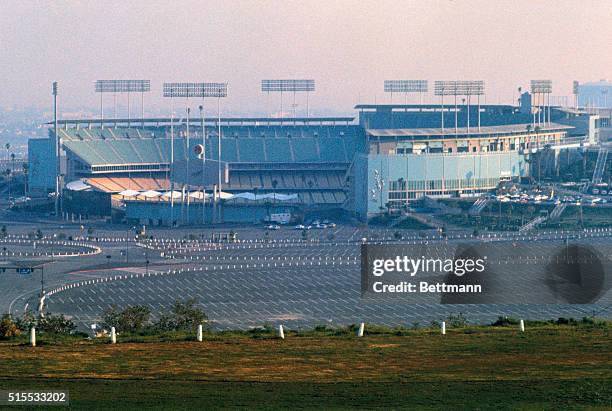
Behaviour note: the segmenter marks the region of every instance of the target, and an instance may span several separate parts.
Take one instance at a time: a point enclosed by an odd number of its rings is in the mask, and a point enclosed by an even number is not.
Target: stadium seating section
[[[230,180],[223,188],[229,192],[239,193],[246,192],[298,194],[299,201],[305,204],[338,205],[346,201],[345,186],[346,171],[355,154],[364,149],[365,139],[360,128],[354,125],[262,126],[223,126],[221,144],[222,160],[230,162]],[[173,154],[175,160],[195,159],[194,146],[202,141],[201,129],[191,127],[191,138],[187,142],[184,124],[173,128],[175,132],[174,145],[171,140],[169,127],[68,128],[61,130],[63,145],[71,162],[79,163],[80,176],[85,178],[86,183],[98,190],[110,193],[117,193],[127,189],[139,191],[169,189],[167,167]],[[218,139],[217,128],[206,129],[207,138],[205,146],[206,158],[218,159]],[[143,168],[126,170],[129,165],[164,165],[156,171],[137,172]],[[94,175],[87,171],[92,167],[112,166],[112,171],[106,167]]]
[[[357,126],[227,126],[222,129],[222,160],[235,163],[350,163],[354,155],[363,145],[363,139]],[[157,164],[169,163],[173,150],[175,159],[195,158],[192,148],[202,140],[200,130],[193,131],[188,143],[183,127],[175,126],[174,148],[167,127],[149,128],[77,128],[61,129],[64,148],[87,165]],[[206,147],[206,158],[218,159],[217,137],[217,131],[213,129],[207,132]]]

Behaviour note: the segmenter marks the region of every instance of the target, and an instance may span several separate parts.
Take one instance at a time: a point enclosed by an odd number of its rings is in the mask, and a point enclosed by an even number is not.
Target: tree
[[[17,318],[15,318],[14,322],[18,329],[22,332],[27,332],[32,326],[36,325],[36,318],[32,313],[32,312],[28,310],[21,317]]]
[[[10,169],[6,169],[4,172],[4,174],[8,183],[8,191],[9,199],[11,196],[11,179],[12,181],[11,175],[11,171]]]
[[[44,317],[40,317],[37,324],[37,328],[42,332],[57,334],[71,334],[76,330],[76,326],[70,319],[66,319],[63,315],[54,315],[48,314]]]
[[[23,163],[22,168],[22,169],[24,176],[24,195],[26,195],[27,197],[28,191],[28,180],[29,170],[29,166],[27,163]]]
[[[37,229],[36,234],[35,233],[37,239],[42,239],[44,235],[43,236],[43,232],[39,229]]]
[[[2,227],[0,229],[0,236],[3,238],[7,237],[7,229],[6,225],[2,225]]]
[[[160,331],[186,331],[191,332],[195,331],[199,324],[206,325],[208,318],[202,309],[196,306],[197,302],[195,299],[191,298],[183,302],[176,301],[173,306],[170,312],[162,314],[159,319],[154,325],[154,328]]]
[[[393,204],[389,201],[385,203],[385,205],[386,213],[389,214],[391,213],[391,209]]]
[[[129,306],[122,310],[119,310],[117,306],[114,305],[103,312],[103,324],[107,327],[114,327],[119,332],[136,332],[141,330],[149,324],[151,311],[147,306],[139,305]]]
[[[13,153],[10,154],[11,162],[11,173],[9,177],[9,187],[11,187],[13,176],[13,175],[15,171],[14,162],[15,164],[15,154]],[[10,195],[10,188],[9,190],[9,197]]]

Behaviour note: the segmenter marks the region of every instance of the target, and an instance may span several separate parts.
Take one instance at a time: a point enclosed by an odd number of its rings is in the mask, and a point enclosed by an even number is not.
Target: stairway
[[[567,203],[561,203],[557,205],[556,205],[549,215],[549,219],[553,220],[559,218],[564,211],[567,207]]]
[[[597,184],[602,182],[602,178],[604,173],[607,160],[608,153],[608,149],[602,146],[599,150],[595,167],[592,179],[592,184]]]
[[[478,215],[482,212],[489,202],[489,200],[485,198],[479,198],[470,208],[467,213],[474,216]]]
[[[547,218],[544,216],[540,216],[535,218],[519,228],[519,232],[523,233],[529,231],[534,228],[539,224],[543,223]]]

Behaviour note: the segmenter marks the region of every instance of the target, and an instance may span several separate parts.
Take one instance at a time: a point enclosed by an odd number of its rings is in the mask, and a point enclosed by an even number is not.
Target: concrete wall
[[[126,218],[129,220],[137,220],[139,224],[152,225],[169,225],[171,218],[171,214],[170,206],[167,202],[155,201],[126,201]],[[293,208],[289,206],[285,206],[281,204],[259,205],[248,205],[226,204],[222,208],[222,212],[223,222],[232,223],[251,223],[265,219],[270,213],[279,213],[292,212]],[[173,217],[176,225],[202,224],[202,205],[197,203],[182,207],[178,202],[174,204]],[[207,225],[211,222],[213,214],[210,204],[207,204],[205,212]]]

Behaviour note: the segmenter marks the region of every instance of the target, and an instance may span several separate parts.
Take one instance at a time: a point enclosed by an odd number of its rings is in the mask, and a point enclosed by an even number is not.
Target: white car
[[[304,225],[300,224],[298,225],[297,225],[293,228],[296,230],[302,230],[306,228]]]
[[[269,230],[279,230],[280,228],[280,226],[279,225],[269,224],[271,225],[267,225],[265,228]]]

